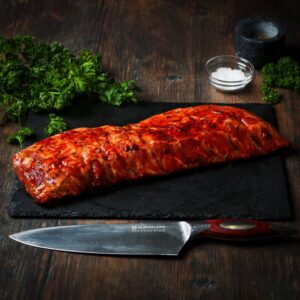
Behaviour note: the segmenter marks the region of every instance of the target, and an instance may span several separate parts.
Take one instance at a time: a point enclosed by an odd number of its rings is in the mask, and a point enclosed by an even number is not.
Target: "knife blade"
[[[236,241],[251,240],[283,236],[293,234],[297,232],[294,228],[273,223],[258,220],[230,219],[216,219],[198,222],[176,221],[160,221],[138,222],[132,223],[77,225],[47,227],[25,231],[11,235],[10,238],[21,243],[31,246],[53,250],[80,253],[112,255],[157,255],[176,256],[190,240],[202,237]]]

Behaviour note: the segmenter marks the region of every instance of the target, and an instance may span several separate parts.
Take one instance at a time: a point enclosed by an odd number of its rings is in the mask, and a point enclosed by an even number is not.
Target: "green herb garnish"
[[[20,35],[10,39],[0,36],[0,107],[4,112],[4,116],[5,120],[10,120],[22,123],[29,111],[38,112],[48,111],[51,112],[58,111],[74,103],[75,96],[82,95],[93,96],[90,98],[97,98],[101,101],[118,106],[125,102],[137,102],[136,93],[137,89],[133,81],[125,81],[120,83],[111,78],[105,70],[102,63],[100,54],[94,55],[91,51],[85,50],[81,51],[76,55],[72,54],[70,50],[62,45],[61,43],[55,42],[49,44],[43,43],[28,35]]]
[[[274,89],[273,89],[268,86],[264,84],[263,83],[262,89],[263,95],[262,100],[267,103],[271,104],[275,104],[279,102],[279,96],[280,96],[278,91]]]
[[[19,130],[9,135],[8,139],[7,137],[7,142],[10,143],[15,143],[19,144],[21,148],[23,147],[23,143],[26,137],[28,137],[34,134],[34,132],[31,128],[25,127],[24,127]]]
[[[273,88],[277,87],[280,88],[285,88],[293,90],[300,93],[300,67],[297,62],[289,57],[283,57],[275,63],[270,63],[265,65],[262,69],[262,75],[263,85],[262,83],[263,101],[269,103],[274,104],[279,102],[279,92]]]
[[[60,117],[52,113],[53,114],[49,114],[49,123],[45,129],[44,127],[44,132],[49,136],[60,133],[68,129],[68,125],[67,124],[62,117]]]

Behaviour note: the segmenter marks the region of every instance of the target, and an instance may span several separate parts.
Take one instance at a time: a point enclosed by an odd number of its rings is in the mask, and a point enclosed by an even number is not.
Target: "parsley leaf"
[[[45,133],[49,136],[60,133],[68,129],[68,125],[67,124],[63,119],[63,118],[58,116],[53,113],[48,115],[50,120],[49,123],[46,128],[44,128]]]
[[[32,129],[27,127],[24,127],[19,130],[11,134],[10,135],[7,139],[7,142],[10,143],[15,143],[19,144],[21,148],[23,147],[23,143],[26,137],[33,135],[34,133]]]

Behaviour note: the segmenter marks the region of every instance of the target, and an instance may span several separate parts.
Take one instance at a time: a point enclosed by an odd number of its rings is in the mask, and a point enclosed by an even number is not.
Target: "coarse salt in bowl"
[[[217,89],[224,92],[233,92],[238,91],[243,89],[251,82],[253,78],[255,73],[255,69],[253,65],[247,60],[243,58],[237,56],[229,55],[223,55],[214,57],[208,60],[205,65],[205,71],[208,78],[210,84],[214,86]]]

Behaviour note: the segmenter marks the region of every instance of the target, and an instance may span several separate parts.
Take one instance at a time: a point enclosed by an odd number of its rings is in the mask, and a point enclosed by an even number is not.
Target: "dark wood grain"
[[[0,34],[7,36],[24,33],[33,34],[44,41],[59,40],[76,52],[83,48],[101,52],[107,69],[119,79],[135,79],[142,90],[139,97],[141,101],[198,102],[261,102],[261,80],[259,72],[251,86],[239,94],[225,94],[215,91],[208,83],[203,70],[204,62],[210,57],[220,54],[234,54],[233,29],[239,19],[252,15],[272,17],[280,20],[288,26],[286,45],[295,54],[300,48],[300,27],[299,22],[300,2],[296,0],[267,2],[258,0],[248,1],[161,1],[157,0],[103,1],[76,1],[0,0]],[[32,228],[62,224],[95,223],[87,220],[12,219],[6,214],[5,206],[10,195],[13,177],[11,166],[11,156],[19,149],[6,144],[5,139],[15,125],[7,124],[0,129],[0,198],[0,299],[195,299],[300,299],[300,256],[299,239],[242,245],[205,241],[194,243],[177,258],[168,259],[156,258],[137,258],[81,255],[48,251],[25,246],[14,242],[8,238],[8,234]],[[292,142],[293,151],[285,157],[285,161],[295,217],[291,224],[300,230],[300,95],[284,90],[281,104],[276,105],[279,127],[283,135]]]

